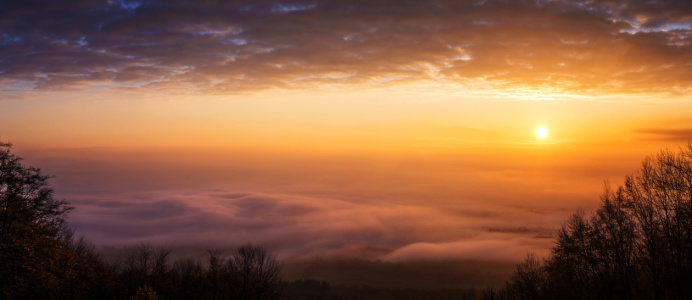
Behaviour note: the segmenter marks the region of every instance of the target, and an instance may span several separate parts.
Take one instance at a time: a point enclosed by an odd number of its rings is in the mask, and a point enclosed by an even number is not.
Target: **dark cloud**
[[[672,141],[678,141],[687,142],[692,141],[692,129],[688,128],[684,128],[680,129],[642,129],[633,131],[636,133],[643,134],[650,139]]]
[[[542,227],[530,227],[521,226],[517,227],[496,227],[486,228],[490,232],[511,233],[520,234],[524,234],[531,235],[537,238],[551,238],[551,239],[555,237],[555,229],[551,229]]]
[[[473,87],[532,88],[585,93],[685,93],[689,91],[692,55],[690,40],[691,8],[686,1],[412,1],[361,1],[132,1],[16,1],[0,4],[0,91],[7,96],[26,89],[82,88],[93,84],[164,91],[200,93],[228,93],[275,88],[310,88],[333,84],[381,85],[423,80],[443,80]]]

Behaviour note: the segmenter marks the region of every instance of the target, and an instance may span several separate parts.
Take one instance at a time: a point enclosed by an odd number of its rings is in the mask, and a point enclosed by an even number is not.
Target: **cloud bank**
[[[575,157],[557,157],[558,163],[527,165],[516,157],[502,159],[491,154],[469,158],[464,154],[436,159],[415,157],[391,158],[361,156],[325,157],[290,154],[246,153],[239,151],[220,151],[168,152],[162,151],[85,149],[81,150],[35,150],[23,154],[31,165],[43,166],[45,173],[57,175],[53,182],[58,196],[66,198],[76,209],[69,215],[69,221],[77,231],[99,245],[116,247],[144,242],[175,247],[227,248],[250,242],[268,247],[284,258],[292,260],[308,260],[316,258],[358,258],[396,262],[407,261],[481,260],[520,261],[528,251],[543,255],[553,246],[554,232],[578,206],[587,209],[597,203],[603,171],[592,174],[602,160],[580,160]]]
[[[509,226],[524,223],[529,215],[522,209],[500,207],[493,210],[495,217],[452,214],[422,204],[410,205],[370,203],[354,203],[337,199],[255,193],[230,193],[215,191],[179,192],[165,192],[111,196],[96,195],[72,197],[72,204],[78,207],[69,220],[79,231],[101,245],[129,245],[144,241],[175,247],[203,246],[210,247],[230,247],[247,242],[268,246],[287,259],[342,258],[359,258],[397,261],[475,259],[507,261],[519,261],[530,251],[544,255],[552,244],[551,235],[538,235],[532,232],[509,231],[501,232],[488,229],[489,224]]]
[[[194,94],[229,94],[271,89],[311,89],[337,85],[378,86],[426,81],[433,81],[480,89],[521,89],[588,94],[621,93],[659,93],[679,95],[688,93],[692,82],[692,4],[685,1],[552,1],[450,0],[428,1],[357,0],[339,1],[184,1],[128,0],[76,1],[11,1],[0,4],[0,91],[5,96],[17,95],[29,90],[88,89],[134,90]]]

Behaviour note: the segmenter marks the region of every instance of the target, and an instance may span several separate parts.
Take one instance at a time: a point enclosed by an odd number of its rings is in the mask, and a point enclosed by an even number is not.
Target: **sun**
[[[547,137],[548,133],[548,130],[544,127],[539,127],[538,129],[537,127],[536,134],[537,136],[542,139]]]

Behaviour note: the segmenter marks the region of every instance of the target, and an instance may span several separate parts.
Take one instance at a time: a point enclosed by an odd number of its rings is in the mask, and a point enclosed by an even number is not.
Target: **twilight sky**
[[[594,209],[604,181],[620,184],[624,175],[635,170],[643,158],[667,147],[673,148],[692,139],[692,1],[547,1],[406,1],[400,0],[288,1],[54,1],[3,1],[0,5],[0,140],[12,142],[27,162],[53,174],[56,193],[76,206],[69,218],[77,230],[100,245],[122,245],[145,241],[176,246],[230,246],[248,242],[265,245],[287,258],[358,257],[396,261],[454,259],[518,260],[531,250],[543,256],[552,245],[551,235],[576,208]],[[546,139],[535,136],[539,126],[549,130]]]

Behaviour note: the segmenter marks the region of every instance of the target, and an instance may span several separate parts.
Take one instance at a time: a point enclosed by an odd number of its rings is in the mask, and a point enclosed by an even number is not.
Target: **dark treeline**
[[[0,142],[0,299],[309,299],[692,299],[692,232],[692,144],[676,152],[665,151],[653,158],[647,158],[637,172],[626,177],[623,185],[616,188],[605,187],[598,210],[587,216],[583,211],[576,212],[557,233],[556,243],[549,257],[542,259],[529,254],[503,287],[481,290],[452,288],[429,290],[405,288],[392,289],[363,286],[331,286],[328,282],[313,280],[299,280],[289,283],[283,279],[281,262],[264,248],[250,245],[241,246],[229,255],[221,255],[216,251],[208,251],[204,262],[193,258],[172,259],[170,250],[144,244],[126,248],[107,262],[96,252],[93,244],[83,238],[75,238],[65,219],[70,208],[65,201],[55,199],[47,182],[49,178],[36,168],[24,166],[20,158],[11,152],[11,145]]]
[[[286,278],[295,279],[313,279],[326,280],[333,286],[367,286],[391,289],[409,289],[432,290],[454,289],[493,286],[501,286],[507,281],[516,267],[516,263],[491,261],[457,260],[427,261],[412,261],[400,262],[358,259],[343,259],[314,259],[303,261],[295,261],[287,262],[284,266],[284,273]]]
[[[407,288],[394,289],[368,286],[345,286],[343,285],[331,286],[326,281],[309,280],[296,280],[287,286],[286,297],[287,300],[368,300],[416,300],[420,299],[433,300],[474,300],[481,299],[485,291],[481,291],[473,289],[439,289],[431,290]],[[421,278],[422,281],[427,278]]]

